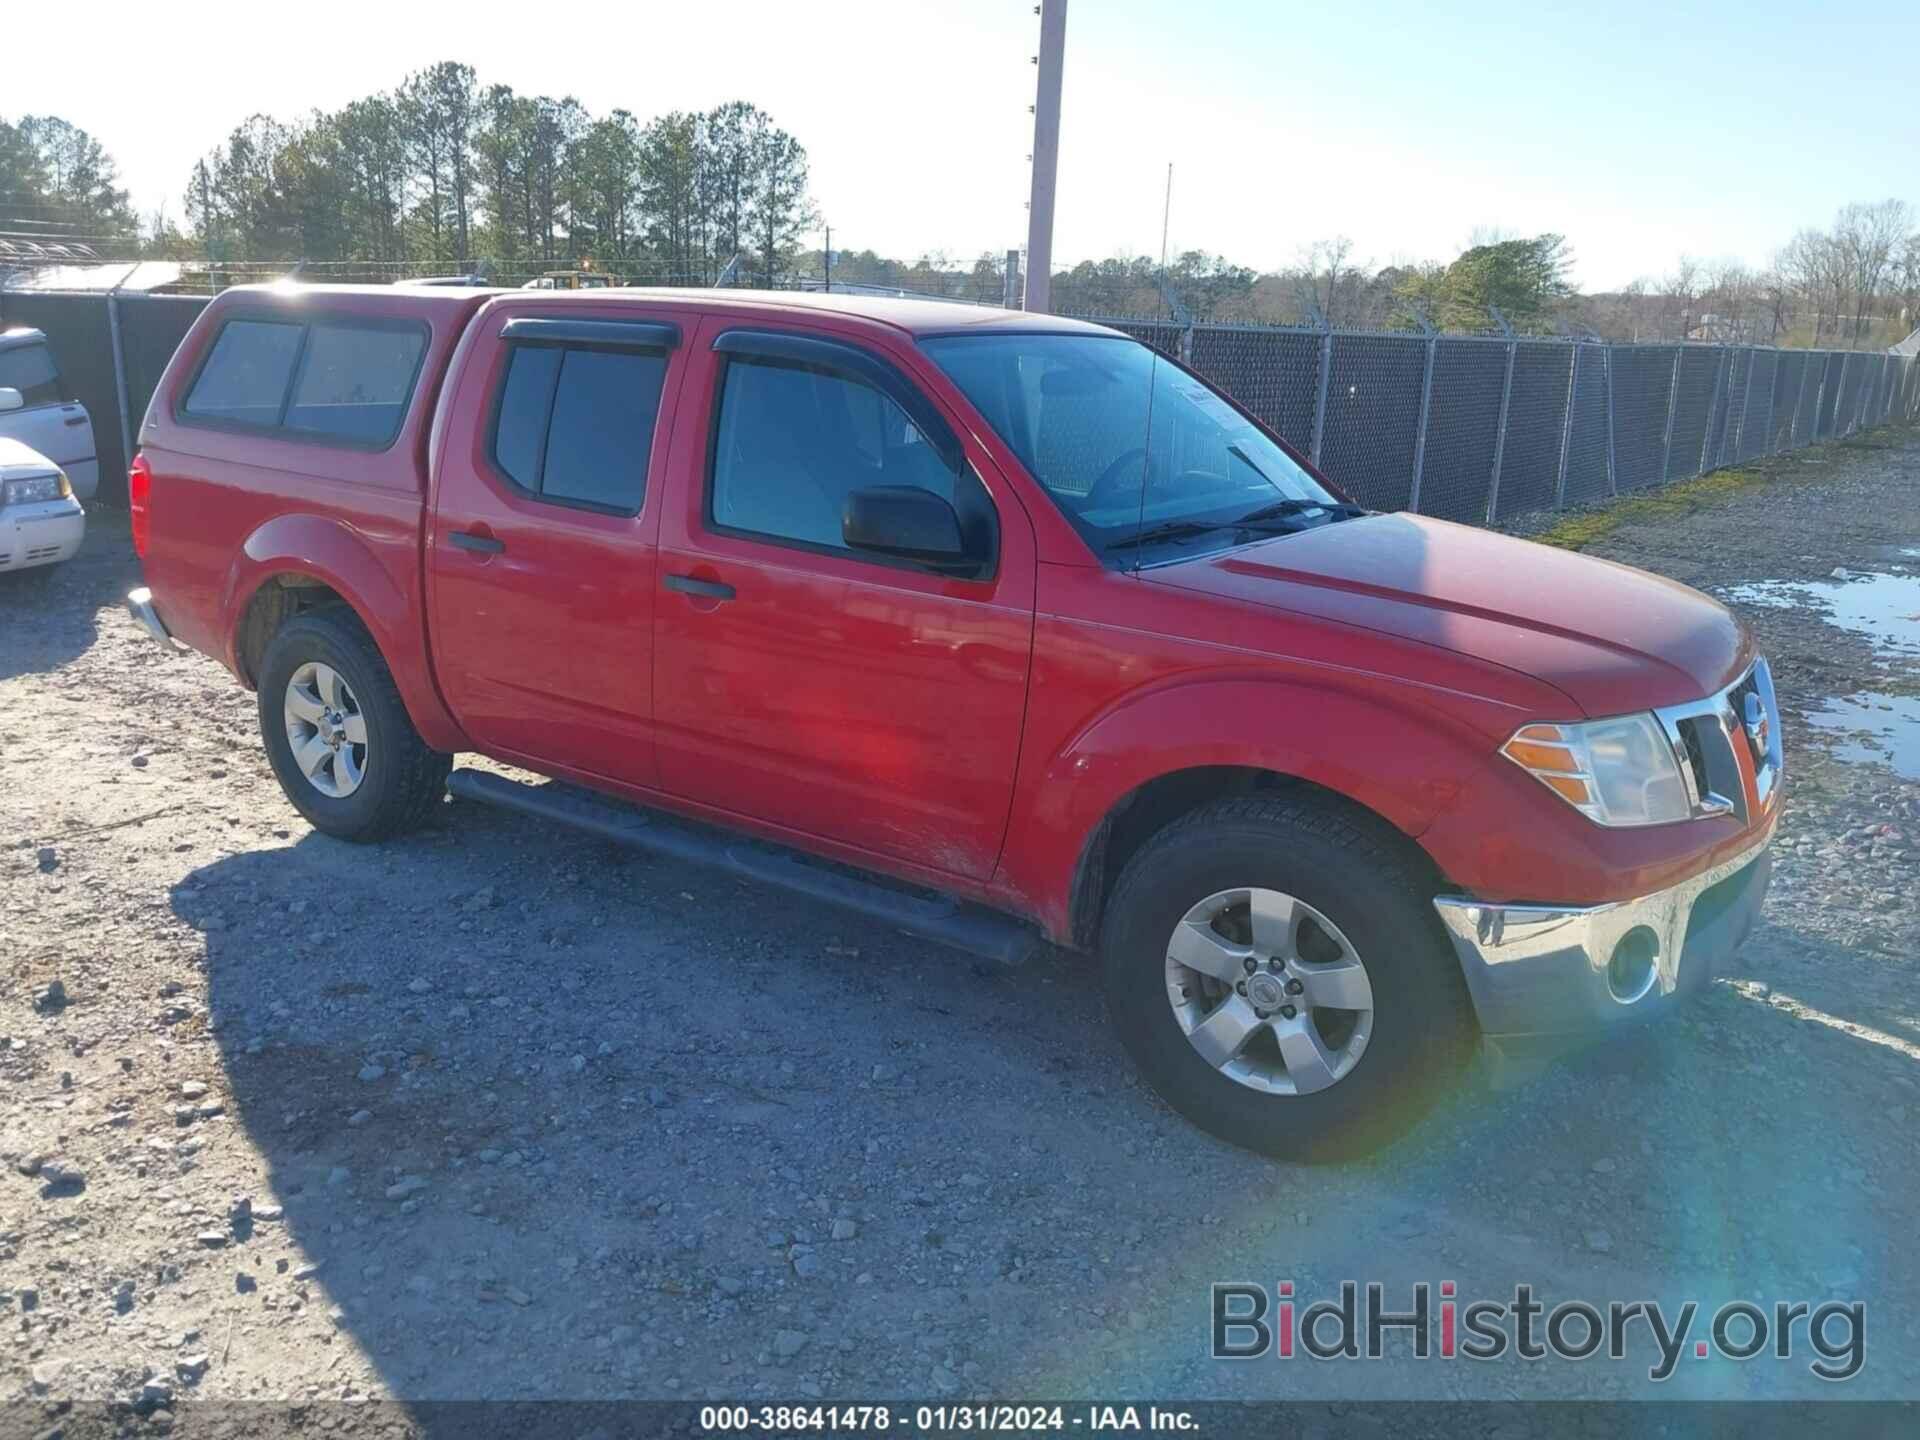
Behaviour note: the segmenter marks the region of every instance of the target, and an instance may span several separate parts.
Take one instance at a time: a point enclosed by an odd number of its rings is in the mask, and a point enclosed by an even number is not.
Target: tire
[[[1406,1131],[1456,1080],[1476,1034],[1464,979],[1430,905],[1434,888],[1407,856],[1400,836],[1326,797],[1267,795],[1218,800],[1172,823],[1143,845],[1123,870],[1104,912],[1102,947],[1109,1010],[1121,1040],[1155,1092],[1199,1128],[1247,1149],[1296,1160],[1344,1159],[1370,1152]],[[1235,984],[1172,963],[1174,952],[1215,965],[1214,944],[1226,944],[1233,964],[1274,972],[1262,981],[1249,972]],[[1298,953],[1298,962],[1262,959],[1256,940],[1285,932],[1295,939],[1271,954]],[[1370,1004],[1370,1010],[1305,1007],[1308,984],[1314,995]],[[1246,912],[1230,897],[1208,925],[1194,918],[1238,889],[1249,894]],[[1287,1009],[1259,1010],[1246,993],[1271,1003],[1278,980]],[[1242,1050],[1231,1049],[1249,1015],[1257,1016]],[[1201,1049],[1236,1056],[1220,1069]],[[1264,930],[1252,929],[1256,889]]]
[[[453,757],[428,747],[411,724],[388,666],[369,634],[349,610],[333,607],[297,615],[275,633],[263,658],[258,683],[258,709],[263,740],[272,767],[288,799],[318,831],[348,841],[371,843],[421,826],[441,802]],[[312,778],[295,758],[289,686],[301,676],[303,698],[317,695],[315,676],[335,675],[345,688],[333,692],[342,703],[327,711],[345,717],[342,733],[364,736],[364,743],[340,745],[352,758],[324,762]]]

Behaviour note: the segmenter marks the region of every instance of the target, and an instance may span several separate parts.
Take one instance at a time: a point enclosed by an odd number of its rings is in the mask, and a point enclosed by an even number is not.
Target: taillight
[[[150,528],[151,468],[143,454],[133,460],[129,475],[129,505],[132,541],[137,556],[144,559],[148,552]]]

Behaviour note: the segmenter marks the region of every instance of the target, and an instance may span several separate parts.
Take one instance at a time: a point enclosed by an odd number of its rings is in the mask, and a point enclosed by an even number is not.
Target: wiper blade
[[[1238,527],[1238,522],[1207,522],[1182,520],[1168,522],[1145,529],[1133,535],[1109,542],[1102,548],[1107,551],[1165,542],[1175,542]]]
[[[1275,502],[1258,508],[1238,518],[1235,524],[1249,524],[1282,519],[1307,512],[1324,511],[1348,517],[1360,516],[1369,513],[1362,507],[1331,500],[1318,500],[1296,497]]]

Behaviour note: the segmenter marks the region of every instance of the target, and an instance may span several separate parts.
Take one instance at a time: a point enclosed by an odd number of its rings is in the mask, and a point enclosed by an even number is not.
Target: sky
[[[1763,264],[1799,227],[1827,225],[1842,204],[1896,197],[1920,203],[1920,97],[1910,65],[1920,46],[1920,9],[1907,0],[1583,4],[1281,3],[1263,0],[1069,0],[1054,262],[1159,253],[1168,164],[1173,164],[1170,247],[1209,250],[1262,270],[1288,265],[1314,240],[1345,234],[1363,263],[1448,259],[1479,233],[1567,235],[1580,288],[1599,291],[1670,272],[1680,255]],[[72,23],[54,6],[35,3],[7,22],[0,114],[57,113],[105,142],[143,214],[164,205],[177,221],[190,166],[251,112],[289,118],[396,85],[411,69],[453,58],[524,93],[572,94],[596,112],[625,107],[640,118],[742,98],[768,111],[809,149],[813,196],[839,248],[910,258],[935,250],[963,260],[1025,244],[1037,0],[843,0],[805,5],[751,0],[443,6],[341,0],[322,8],[262,4],[241,23],[115,3],[89,5],[80,64],[32,64],[32,55],[74,54]]]

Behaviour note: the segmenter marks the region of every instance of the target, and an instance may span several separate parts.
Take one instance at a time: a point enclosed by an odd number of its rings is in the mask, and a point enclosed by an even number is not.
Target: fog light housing
[[[1611,996],[1620,1004],[1632,1004],[1644,998],[1652,989],[1656,978],[1660,944],[1657,934],[1649,926],[1641,925],[1629,930],[1616,944],[1607,967],[1607,980]]]

